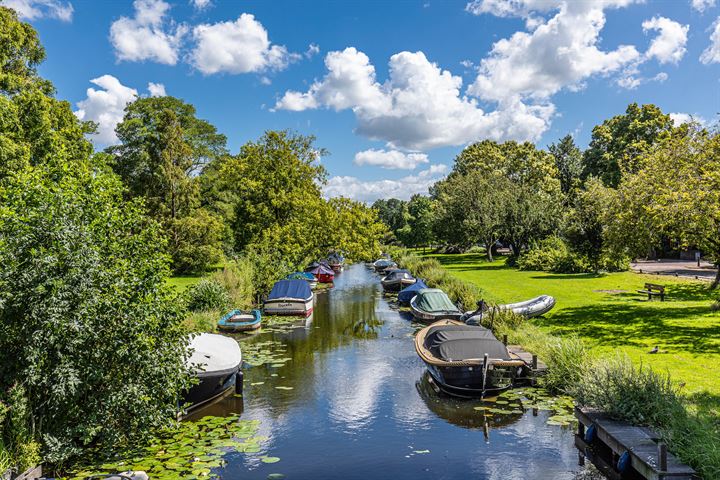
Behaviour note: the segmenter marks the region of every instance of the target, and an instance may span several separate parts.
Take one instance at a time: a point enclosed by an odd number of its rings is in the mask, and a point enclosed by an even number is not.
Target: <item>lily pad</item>
[[[264,463],[272,464],[280,461],[280,458],[278,457],[266,456],[260,458],[260,460]]]

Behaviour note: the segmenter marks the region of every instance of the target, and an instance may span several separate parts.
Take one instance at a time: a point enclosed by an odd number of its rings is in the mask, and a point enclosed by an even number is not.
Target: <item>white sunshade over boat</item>
[[[225,372],[229,373],[237,369],[242,360],[241,350],[238,343],[235,339],[217,334],[203,333],[194,337],[188,346],[194,350],[187,362],[188,367],[192,369],[200,377],[207,375],[215,375]]]

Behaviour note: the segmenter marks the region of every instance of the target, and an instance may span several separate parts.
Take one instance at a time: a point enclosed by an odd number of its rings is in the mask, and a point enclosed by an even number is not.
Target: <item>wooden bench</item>
[[[638,290],[638,293],[648,294],[648,300],[652,300],[652,296],[660,296],[661,301],[664,301],[665,293],[665,286],[656,284],[649,283],[645,283],[644,290]]]

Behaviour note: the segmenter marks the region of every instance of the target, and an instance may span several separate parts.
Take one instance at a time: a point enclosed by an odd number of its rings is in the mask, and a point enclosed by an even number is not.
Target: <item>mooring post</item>
[[[658,462],[660,471],[667,471],[667,445],[662,441],[658,443]]]
[[[537,370],[538,364],[538,358],[536,354],[533,354],[532,357],[532,368],[533,370]]]
[[[505,334],[503,336],[503,343],[506,347],[508,343],[508,336],[509,335]]]

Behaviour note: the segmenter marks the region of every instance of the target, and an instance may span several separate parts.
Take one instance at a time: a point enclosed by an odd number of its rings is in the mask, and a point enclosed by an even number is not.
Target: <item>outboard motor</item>
[[[475,312],[466,312],[461,319],[464,322],[468,325],[477,326],[482,326],[483,313],[485,309],[485,303],[483,299],[477,302],[478,308]]]

